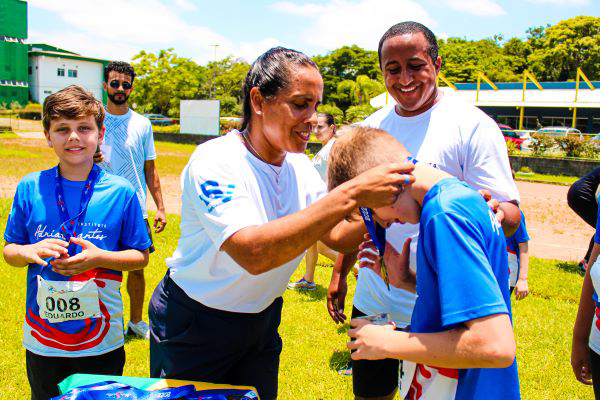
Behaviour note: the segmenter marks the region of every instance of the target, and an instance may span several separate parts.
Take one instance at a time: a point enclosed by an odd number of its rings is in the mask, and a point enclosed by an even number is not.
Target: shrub
[[[580,157],[586,147],[585,140],[581,137],[577,135],[568,135],[561,137],[555,137],[554,140],[561,150],[565,152],[566,157]]]
[[[533,172],[530,167],[526,166],[522,166],[519,171],[521,173],[533,173]]]
[[[518,151],[519,151],[516,143],[510,140],[509,139],[506,143],[507,150],[510,156],[518,153]]]
[[[234,129],[240,130],[241,126],[241,121],[233,120],[222,120],[224,119],[220,120],[220,135],[223,135]]]
[[[600,154],[600,140],[590,139],[589,139],[585,141],[584,145],[584,149],[581,155],[584,158],[592,159],[596,159],[599,158]]]
[[[153,128],[153,132],[160,133],[179,133],[180,131],[180,125],[178,124],[174,124],[172,125],[168,125],[164,126],[154,125],[151,127]]]
[[[534,155],[541,155],[552,148],[555,143],[554,138],[548,135],[535,133],[531,135],[532,140],[531,141],[531,150]]]

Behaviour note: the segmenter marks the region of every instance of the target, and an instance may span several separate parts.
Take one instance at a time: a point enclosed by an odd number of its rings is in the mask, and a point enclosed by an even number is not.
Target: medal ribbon
[[[100,174],[100,168],[94,164],[87,178],[81,195],[79,212],[75,217],[71,218],[68,212],[62,182],[63,178],[60,174],[59,166],[55,167],[55,192],[58,209],[62,223],[60,227],[61,234],[65,236],[65,241],[70,242],[70,237],[77,237],[77,228],[80,220],[86,211],[92,196],[94,188]],[[70,256],[75,255],[76,244],[69,242],[68,251]]]
[[[381,275],[389,291],[389,279],[383,258],[384,256],[386,241],[386,230],[380,225],[373,220],[371,209],[366,207],[359,207],[360,213],[367,228],[369,234],[378,251],[380,259]]]

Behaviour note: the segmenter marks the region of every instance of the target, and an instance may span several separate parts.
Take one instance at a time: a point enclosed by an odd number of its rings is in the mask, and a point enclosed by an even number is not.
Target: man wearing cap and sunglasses
[[[154,161],[156,157],[152,127],[149,119],[133,111],[128,105],[128,99],[132,92],[135,73],[133,68],[130,64],[118,61],[109,63],[104,70],[104,89],[107,93],[108,98],[104,123],[106,128],[105,139],[100,149],[102,162],[100,166],[110,172],[128,179],[135,189],[148,227],[148,232],[151,233],[146,204],[146,185],[157,207],[153,225],[154,232],[159,233],[163,231],[167,222],[159,178]],[[149,328],[147,323],[142,320],[142,314],[145,290],[145,282],[143,270],[128,272],[127,289],[130,299],[130,320],[128,325],[127,334],[133,334],[144,339],[149,339]],[[154,252],[154,247],[150,246],[150,252]]]

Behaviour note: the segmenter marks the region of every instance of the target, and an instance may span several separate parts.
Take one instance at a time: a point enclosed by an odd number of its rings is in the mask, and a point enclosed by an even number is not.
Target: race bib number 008
[[[101,315],[99,305],[98,289],[96,284],[93,280],[85,281],[46,281],[38,275],[38,284],[37,301],[39,308],[39,313],[40,317],[54,323],[100,317]]]

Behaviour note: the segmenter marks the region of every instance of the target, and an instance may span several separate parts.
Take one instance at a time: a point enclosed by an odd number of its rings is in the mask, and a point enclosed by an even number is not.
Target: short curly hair
[[[104,69],[104,82],[108,83],[108,77],[110,72],[113,71],[126,74],[131,76],[131,83],[133,83],[135,76],[135,72],[133,67],[128,63],[120,61],[114,61],[106,65]]]
[[[76,85],[71,85],[46,97],[43,106],[43,116],[42,121],[44,130],[47,132],[50,130],[51,122],[59,118],[74,119],[84,118],[89,116],[93,116],[99,130],[102,129],[105,113],[102,103],[95,98],[92,93]]]

